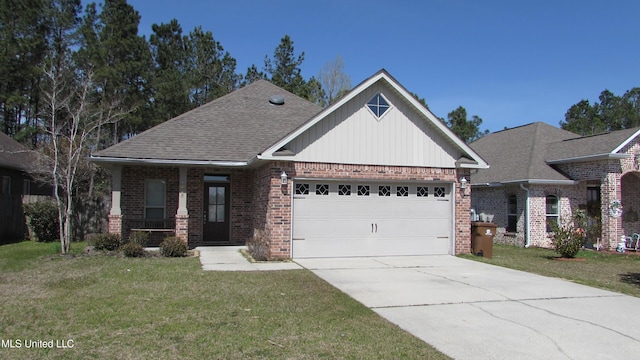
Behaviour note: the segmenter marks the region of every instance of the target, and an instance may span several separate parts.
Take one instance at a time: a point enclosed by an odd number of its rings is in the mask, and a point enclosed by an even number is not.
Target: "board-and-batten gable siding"
[[[398,94],[388,86],[384,86],[379,82],[364,91],[353,99],[330,114],[289,143],[286,148],[294,152],[296,161],[381,165],[418,166],[452,168],[461,154],[444,136]],[[390,102],[391,108],[379,120],[370,112],[366,104],[378,91]]]

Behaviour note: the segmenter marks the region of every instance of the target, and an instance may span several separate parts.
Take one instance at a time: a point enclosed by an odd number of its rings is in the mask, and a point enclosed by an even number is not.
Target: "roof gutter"
[[[574,162],[582,162],[599,160],[614,159],[620,159],[629,158],[632,156],[629,154],[606,153],[591,155],[560,159],[546,161],[547,164],[558,164]]]
[[[536,185],[574,185],[578,183],[578,181],[572,180],[561,180],[539,179],[521,179],[523,180],[518,180],[498,182],[476,183],[472,183],[471,186],[478,187],[497,187],[509,185],[517,185],[521,184]]]
[[[229,167],[246,167],[249,163],[245,161],[220,161],[198,160],[184,160],[162,159],[150,159],[132,158],[106,157],[94,156],[92,155],[89,160],[96,163],[129,165],[173,165],[206,166]]]

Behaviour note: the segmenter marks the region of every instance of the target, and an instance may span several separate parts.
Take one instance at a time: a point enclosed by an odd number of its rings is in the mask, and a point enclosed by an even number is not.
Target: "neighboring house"
[[[244,244],[259,233],[268,237],[271,258],[424,254],[454,254],[470,252],[470,189],[459,182],[462,177],[468,179],[471,169],[487,168],[485,161],[451,132],[446,126],[385,71],[381,70],[335,103],[323,109],[266,81],[259,81],[172,119],[134,137],[95,154],[92,160],[109,169],[112,175],[112,205],[109,217],[109,231],[127,236],[134,229],[151,232],[156,245],[165,236],[174,234],[188,242],[189,247],[204,245]]]
[[[23,195],[51,195],[51,190],[39,183],[35,182],[30,174],[32,170],[31,166],[34,164],[33,153],[26,147],[12,139],[4,133],[0,133],[0,179],[1,183],[0,192],[0,243],[6,243],[24,239],[26,232],[25,218],[23,208]]]
[[[640,174],[638,170],[640,155],[639,128],[611,132],[599,135],[581,137],[576,134],[539,122],[490,134],[469,145],[492,165],[490,169],[483,169],[471,174],[472,196],[472,207],[478,215],[486,220],[492,219],[498,226],[495,242],[546,247],[550,246],[548,223],[569,220],[574,209],[584,209],[596,225],[601,225],[600,242],[604,248],[614,249],[622,236],[640,232]],[[618,204],[624,209],[620,214]]]

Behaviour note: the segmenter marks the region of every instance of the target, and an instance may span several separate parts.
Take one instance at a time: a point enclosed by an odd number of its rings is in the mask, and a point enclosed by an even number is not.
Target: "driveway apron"
[[[395,324],[455,359],[636,359],[640,357],[640,332],[637,319],[640,312],[640,298],[589,287],[558,279],[540,276],[450,256],[405,256],[401,257],[302,259],[297,262],[331,284]]]

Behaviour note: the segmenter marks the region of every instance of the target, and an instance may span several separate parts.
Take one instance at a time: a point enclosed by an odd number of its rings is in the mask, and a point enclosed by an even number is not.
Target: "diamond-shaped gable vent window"
[[[369,108],[379,120],[383,115],[390,107],[389,103],[386,100],[379,92],[366,104]]]

